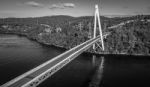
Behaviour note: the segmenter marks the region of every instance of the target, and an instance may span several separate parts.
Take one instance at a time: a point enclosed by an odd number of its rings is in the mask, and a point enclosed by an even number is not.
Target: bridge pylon
[[[99,30],[100,39],[99,43],[100,41],[101,47],[98,43],[94,44],[93,45],[93,50],[97,49],[96,48],[96,44],[97,45],[102,49],[103,52],[104,50],[104,46],[103,37],[101,25],[100,17],[99,12],[98,5],[95,5],[95,9],[94,22],[94,33],[93,31],[94,35],[93,33],[93,38],[96,38],[97,32],[96,33],[97,27],[97,19],[98,21],[98,27],[99,25],[98,29],[99,27],[98,31]]]

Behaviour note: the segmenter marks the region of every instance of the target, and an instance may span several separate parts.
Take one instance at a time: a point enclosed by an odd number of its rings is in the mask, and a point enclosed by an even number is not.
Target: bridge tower
[[[102,32],[101,25],[99,12],[98,5],[95,5],[95,9],[94,22],[94,31],[93,38],[96,38],[97,31],[96,33],[97,25],[97,21],[98,19],[98,24],[99,28],[98,26],[99,30],[98,28],[99,31],[100,39],[99,43],[100,41],[101,46],[99,46],[99,44],[95,43],[97,44],[93,44],[93,49],[95,50],[96,49],[96,45],[97,45],[102,49],[103,52],[104,50],[104,45]]]

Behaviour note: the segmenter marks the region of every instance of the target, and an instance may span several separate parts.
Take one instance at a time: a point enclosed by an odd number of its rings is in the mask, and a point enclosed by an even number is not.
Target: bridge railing
[[[93,41],[87,44],[87,43],[84,44],[85,46],[82,47],[81,49],[76,50],[74,53],[71,54],[69,56],[62,60],[63,60],[55,64],[57,64],[47,70],[33,79],[31,81],[27,82],[25,85],[22,86],[22,87],[35,87],[35,86],[33,86],[33,85],[36,85],[36,86],[48,78],[50,76],[59,70],[59,69],[63,68],[66,65],[74,59],[79,55],[86,50],[89,49],[89,48],[93,44],[98,41],[100,38],[95,38],[95,39],[93,39]],[[48,76],[43,79],[42,77],[44,77],[44,76]],[[51,74],[47,75],[50,72]],[[40,79],[41,81],[39,81]],[[42,78],[42,81],[41,78]],[[36,84],[37,83],[37,84]],[[32,85],[32,86],[31,86]]]

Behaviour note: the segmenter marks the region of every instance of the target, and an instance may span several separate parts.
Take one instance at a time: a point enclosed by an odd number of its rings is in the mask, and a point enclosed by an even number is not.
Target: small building
[[[47,33],[51,33],[52,31],[52,27],[49,25],[45,24],[41,24],[43,27],[44,25],[44,32]]]

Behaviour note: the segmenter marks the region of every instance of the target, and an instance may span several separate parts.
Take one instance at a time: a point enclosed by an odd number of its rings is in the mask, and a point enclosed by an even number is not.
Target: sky
[[[15,17],[39,17],[43,16],[60,15],[67,15],[76,17],[81,16],[89,16],[94,15],[95,8],[95,4],[98,4],[99,6],[99,10],[101,15],[107,15],[111,16],[116,15],[129,15],[146,14],[146,15],[150,14],[150,0],[0,0],[0,18]]]

